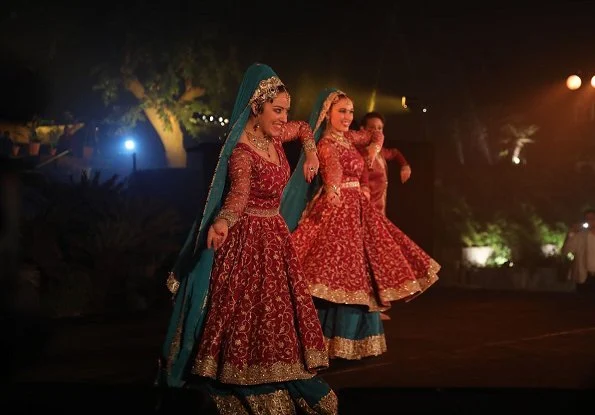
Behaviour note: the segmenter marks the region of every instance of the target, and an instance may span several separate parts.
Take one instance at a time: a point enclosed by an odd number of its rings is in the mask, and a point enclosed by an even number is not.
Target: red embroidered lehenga
[[[330,304],[351,306],[347,313],[350,317],[341,317],[341,311],[329,311],[328,304],[324,307],[317,306],[331,357],[354,359],[383,353],[386,349],[384,335],[377,312],[389,309],[391,301],[407,299],[422,292],[437,281],[438,264],[380,212],[373,208],[361,190],[367,186],[367,176],[363,158],[355,147],[366,145],[373,139],[373,135],[365,131],[350,131],[345,134],[346,141],[342,142],[330,135],[326,135],[319,140],[318,149],[323,187],[310,203],[292,236],[299,259],[313,296]],[[325,192],[334,187],[340,188],[341,206],[335,206],[326,199]],[[374,329],[370,330],[370,314],[374,314]]]
[[[317,370],[329,365],[319,321],[285,223],[279,212],[280,196],[289,177],[289,166],[282,147],[282,141],[298,136],[303,140],[312,138],[307,124],[302,122],[287,123],[282,137],[273,140],[280,161],[279,165],[265,159],[248,145],[240,142],[233,151],[230,161],[231,188],[221,211],[233,218],[226,241],[217,252],[211,276],[211,301],[202,338],[192,370],[194,374],[213,378],[228,384],[249,385],[312,378]]]

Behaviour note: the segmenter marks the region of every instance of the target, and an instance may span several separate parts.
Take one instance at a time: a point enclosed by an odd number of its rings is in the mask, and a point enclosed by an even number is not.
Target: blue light
[[[124,142],[124,146],[126,149],[127,150],[131,151],[135,149],[136,144],[135,143],[132,139],[128,139]]]

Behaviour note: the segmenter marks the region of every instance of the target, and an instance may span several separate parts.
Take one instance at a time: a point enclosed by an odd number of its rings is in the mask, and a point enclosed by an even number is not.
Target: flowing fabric
[[[317,299],[316,304],[331,357],[354,359],[381,354],[387,350],[379,312],[388,309],[391,301],[410,299],[426,289],[436,281],[439,265],[374,207],[360,190],[367,185],[367,168],[359,151],[372,141],[381,146],[383,141],[381,133],[350,131],[344,134],[348,144],[339,142],[329,135],[324,135],[324,118],[330,107],[329,102],[336,90],[326,90],[321,93],[309,119],[317,141],[321,174],[325,185],[340,188],[342,206],[332,205],[326,198],[323,190],[302,184],[305,188],[293,193],[286,192],[283,203],[292,203],[296,206],[283,205],[281,210],[291,212],[297,224],[292,237],[312,295]],[[292,211],[295,206],[304,207],[302,214]],[[295,172],[290,181],[300,182]]]
[[[302,276],[286,225],[278,214],[269,214],[273,207],[264,193],[278,190],[277,205],[290,171],[282,149],[282,139],[273,141],[281,163],[278,167],[261,157],[247,145],[238,143],[250,114],[250,100],[263,81],[277,76],[267,65],[255,64],[248,68],[239,89],[230,123],[231,127],[220,155],[203,213],[195,222],[173,269],[174,286],[178,285],[175,296],[173,313],[169,323],[163,347],[158,382],[171,387],[183,387],[200,379],[211,392],[221,413],[269,413],[275,405],[296,405],[312,413],[331,414],[336,412],[336,396],[325,382],[314,377],[316,370],[328,364],[321,328]],[[207,231],[219,211],[230,203],[237,204],[247,191],[264,197],[252,204],[246,199],[242,209],[251,210],[230,226],[228,238],[216,254],[206,247]],[[287,344],[267,344],[263,337],[272,324],[278,339],[282,338]],[[302,134],[299,122],[284,129],[285,136]],[[255,260],[244,270],[245,262],[253,253],[257,254],[262,249],[263,261]],[[228,171],[237,194],[228,193],[224,200]],[[277,295],[266,290],[275,289],[275,283],[286,290]],[[267,262],[267,253],[272,248],[275,262]],[[278,314],[278,318],[266,315],[270,310]],[[248,180],[248,189],[237,184]],[[255,177],[258,188],[249,187]],[[263,281],[257,281],[256,275],[262,275]],[[284,270],[280,275],[273,269]],[[279,279],[288,278],[283,285]]]

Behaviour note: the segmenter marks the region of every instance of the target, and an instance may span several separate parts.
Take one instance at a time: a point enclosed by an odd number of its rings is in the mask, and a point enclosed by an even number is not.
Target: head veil
[[[305,179],[303,173],[303,166],[305,159],[304,151],[302,150],[296,167],[283,193],[280,210],[290,230],[293,231],[297,226],[302,213],[305,209],[309,200],[314,196],[323,183],[319,173],[310,184]],[[318,143],[326,128],[326,116],[331,106],[337,99],[341,95],[346,95],[345,93],[335,88],[327,88],[320,92],[317,98],[309,117],[309,124],[313,131],[315,143]]]
[[[197,344],[206,315],[206,307],[210,277],[215,251],[206,248],[206,238],[208,229],[222,205],[227,177],[229,159],[250,116],[252,103],[272,98],[277,94],[277,88],[283,84],[276,74],[269,66],[257,63],[250,66],[245,73],[237,95],[230,121],[230,129],[220,154],[210,187],[203,213],[196,219],[173,268],[174,283],[177,288],[173,312],[168,327],[160,361],[160,368],[157,382],[170,386],[182,386],[189,369],[188,365]]]

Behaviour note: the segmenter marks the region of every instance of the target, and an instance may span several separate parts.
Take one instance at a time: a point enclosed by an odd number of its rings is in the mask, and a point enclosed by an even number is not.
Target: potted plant
[[[547,223],[541,222],[539,225],[538,229],[541,242],[541,250],[545,257],[557,256],[559,254],[568,230],[564,223],[558,222],[552,225],[548,225]]]
[[[49,135],[49,139],[48,143],[50,148],[50,155],[54,156],[56,154],[57,150],[57,146],[60,135],[60,129],[55,128],[57,129],[52,130]]]
[[[33,156],[35,156],[39,155],[41,144],[41,140],[39,136],[37,134],[34,128],[31,131],[29,138],[29,154]]]
[[[464,246],[462,250],[463,258],[463,263],[469,266],[479,267],[494,266],[500,266],[506,263],[510,260],[511,252],[506,240],[505,223],[502,219],[482,224],[470,218],[464,222],[464,227],[460,237]]]

